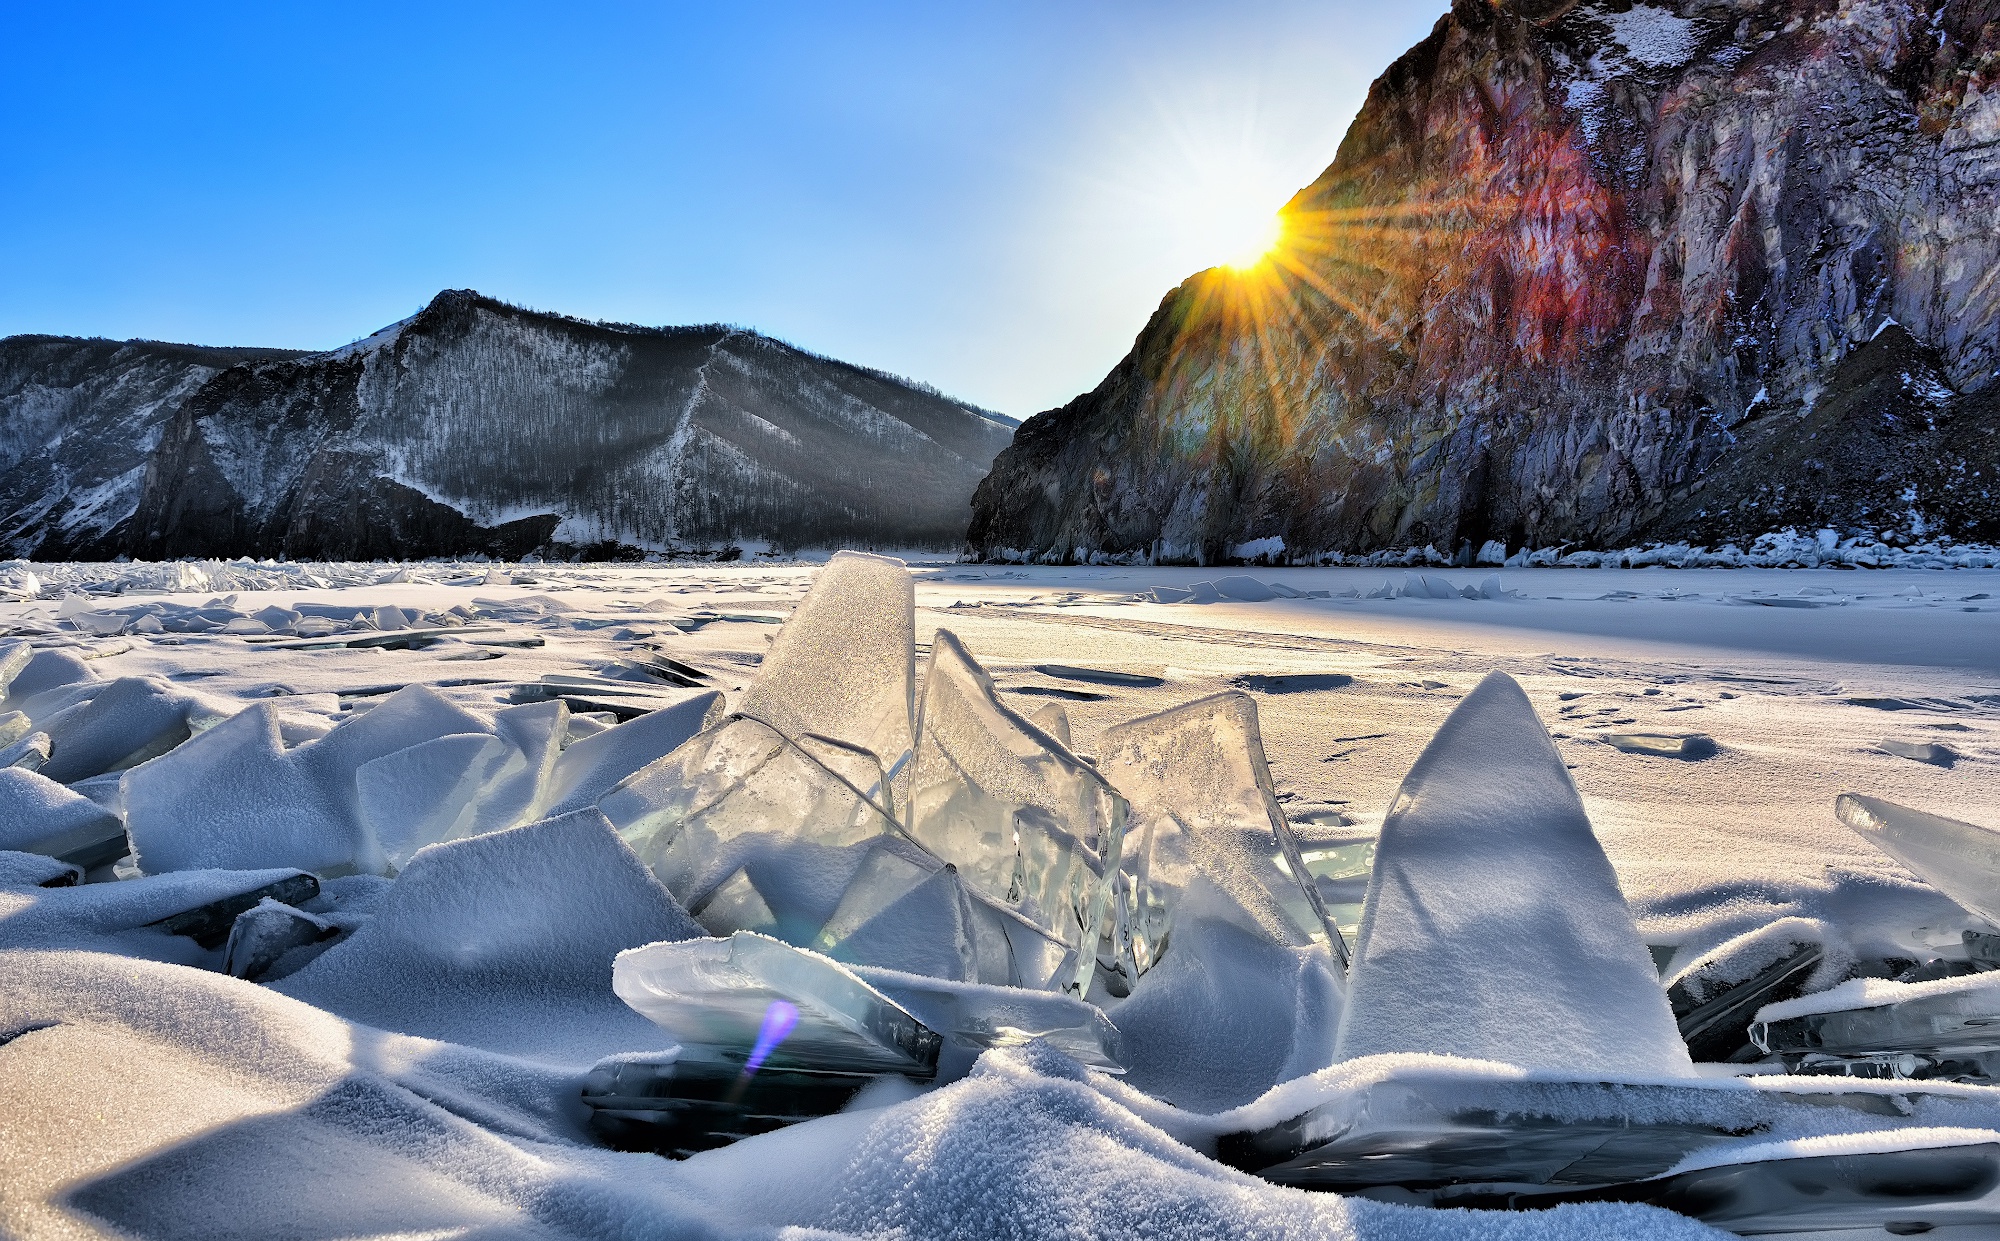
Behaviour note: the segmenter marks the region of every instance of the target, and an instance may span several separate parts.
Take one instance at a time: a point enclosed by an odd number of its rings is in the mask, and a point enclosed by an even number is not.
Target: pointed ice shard
[[[1927,813],[1856,793],[1839,796],[1835,809],[1842,823],[1900,862],[1969,911],[2000,928],[2000,831]]]
[[[743,697],[738,713],[765,722],[791,738],[815,735],[871,751],[892,772],[911,749],[914,657],[914,584],[902,561],[852,552],[839,552],[823,568],[765,656],[758,679]]]
[[[1066,749],[1074,749],[1069,719],[1066,710],[1060,702],[1051,702],[1027,717],[1028,721],[1059,742]]]
[[[712,935],[726,937],[741,930],[775,936],[779,928],[777,918],[745,870],[739,868],[710,894],[691,914],[702,927]]]
[[[1405,779],[1382,827],[1337,1045],[1340,1059],[1395,1052],[1429,1052],[1581,1074],[1688,1074],[1693,1070],[1655,970],[1564,764],[1519,685],[1502,673],[1489,675],[1452,713]]]
[[[1130,943],[1125,967],[1134,978],[1152,967],[1171,929],[1173,909],[1194,874],[1206,875],[1240,909],[1242,924],[1276,943],[1292,945],[1320,942],[1345,961],[1346,947],[1328,915],[1287,821],[1278,807],[1261,742],[1255,701],[1234,690],[1119,725],[1105,732],[1098,768],[1132,801],[1124,854]]]
[[[725,940],[697,940],[655,944],[620,952],[613,968],[613,989],[627,1004],[662,1027],[681,1044],[683,1060],[726,1064],[753,1071],[761,1067],[902,1073],[926,1079],[935,1073],[940,1039],[913,1016],[848,969],[826,958],[753,933],[738,933]],[[769,1047],[767,1017],[781,1004],[789,1008],[794,1025]],[[761,1049],[760,1064],[749,1063]]]
[[[1126,814],[1125,800],[1095,770],[1001,703],[990,679],[948,630],[935,636],[928,670],[909,805],[909,833],[936,856],[955,865],[964,882],[1064,943],[1076,956],[1059,983],[1066,989],[1082,990],[1091,976],[1119,865]]]

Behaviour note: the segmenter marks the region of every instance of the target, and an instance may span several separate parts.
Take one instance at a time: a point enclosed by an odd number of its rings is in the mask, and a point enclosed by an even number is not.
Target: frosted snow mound
[[[1393,1052],[1430,1052],[1578,1073],[1690,1074],[1692,1067],[1654,968],[1564,764],[1518,683],[1499,673],[1490,675],[1457,707],[1411,770],[1385,819],[1377,847],[1338,1046],[1341,1059]]]
[[[382,1028],[502,1051],[585,1063],[612,1052],[658,1048],[666,1042],[648,1022],[618,1001],[611,991],[612,961],[626,948],[703,934],[593,809],[492,834],[434,846],[417,853],[366,926],[275,987],[333,1013]]]

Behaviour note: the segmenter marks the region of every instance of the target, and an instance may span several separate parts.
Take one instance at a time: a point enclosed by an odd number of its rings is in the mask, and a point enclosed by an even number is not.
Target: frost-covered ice
[[[1445,1054],[1579,1074],[1669,1075],[1692,1072],[1689,1057],[1616,879],[1560,758],[1517,682],[1497,672],[1480,683],[1446,721],[1399,791],[1381,830],[1337,1051],[1343,1059],[1397,1052]]]
[[[1740,1226],[1923,1223],[1853,1189],[1924,1166],[1978,1172],[2000,1129],[1992,1085],[1688,1072],[1679,1039],[1735,1055],[1753,1015],[1863,1031],[1810,1067],[1900,1071],[1879,1046],[1939,1005],[1973,1025],[2000,1011],[1968,940],[1994,929],[1938,879],[1977,872],[1961,851],[1901,861],[1840,824],[1832,798],[1847,789],[1983,833],[2000,798],[2000,664],[1990,571],[1386,567],[1226,571],[893,564],[847,556],[796,624],[812,566],[48,565],[6,578],[0,741],[18,809],[0,857],[0,1222],[9,1235],[746,1235],[790,1227],[851,1236],[1016,1235],[1667,1237],[1716,1235],[1687,1218],[1643,1205],[1571,1202],[1552,1212],[1436,1213],[1355,1196],[1364,1183],[1407,1200],[1538,1207],[1611,1191],[1580,1174],[1645,1147],[1615,1190]],[[620,1001],[611,984],[618,953],[710,954],[733,931],[858,983],[939,1039],[936,1077],[863,1074],[810,1101],[797,1065],[773,1067],[735,1144],[678,1162],[606,1149],[581,1102],[599,1065],[636,1091],[674,1079],[677,1036]],[[1492,671],[1518,683],[1522,710],[1461,777],[1435,781],[1425,747],[1455,748],[1447,719]],[[907,834],[951,787],[980,833],[1045,841],[1061,882],[981,866],[995,851]],[[1503,864],[1404,847],[1400,828],[1513,805]],[[1327,924],[1404,928],[1436,986],[1382,987],[1366,934],[1350,981]],[[1284,1137],[1353,1181],[1338,1193],[1291,1193],[1245,1145]],[[35,819],[130,830],[137,858],[49,858]],[[1452,898],[1435,926],[1362,905],[1371,874]],[[966,710],[943,751],[956,775],[926,779],[920,703],[949,690]],[[1865,564],[1874,552],[1808,540],[1736,559]],[[1537,1156],[1578,1172],[1481,1198],[1476,1184]],[[774,989],[722,1042],[753,1054],[773,1002],[818,994],[796,980]],[[1698,735],[1715,745],[1698,763],[1607,741]],[[1061,947],[1081,995],[1019,966],[1036,945]],[[1457,1166],[1447,1193],[1381,1161],[1385,1134],[1412,1165]],[[1965,1195],[1929,1222],[1988,1228],[2000,1209]],[[1528,824],[1570,824],[1553,882]],[[1336,1043],[1342,1021],[1388,1032],[1381,1056]],[[1887,753],[1883,739],[1950,749],[1950,767]],[[1816,1216],[1772,1185],[1831,1185]],[[1130,803],[1115,851],[1101,793]],[[1467,1036],[1467,1043],[1393,1041],[1415,1028]],[[1087,880],[1110,880],[1093,938]],[[1938,549],[1937,564],[1973,564],[1976,549]],[[1173,832],[1197,838],[1177,874]],[[1757,1188],[1713,1206],[1721,1183]]]

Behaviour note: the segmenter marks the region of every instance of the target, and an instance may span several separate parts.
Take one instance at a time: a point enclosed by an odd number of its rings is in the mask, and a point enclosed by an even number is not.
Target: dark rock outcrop
[[[752,332],[718,326],[655,329],[599,324],[524,310],[467,292],[445,292],[415,317],[338,351],[306,354],[19,337],[0,342],[0,548],[16,556],[275,556],[335,558],[712,551],[739,544],[951,547],[963,540],[969,494],[1014,429],[1007,421],[894,377],[809,354]]]
[[[1377,81],[1331,167],[1287,206],[1280,248],[1253,269],[1201,272],[1168,296],[1127,356],[1095,391],[1027,422],[974,497],[973,551],[1066,559],[1091,554],[1219,561],[1250,541],[1282,539],[1288,557],[1432,547],[1446,555],[1482,545],[1616,547],[1651,540],[1734,541],[1788,526],[2000,540],[2000,416],[1994,386],[2000,343],[2000,0],[1455,1],[1451,14]]]

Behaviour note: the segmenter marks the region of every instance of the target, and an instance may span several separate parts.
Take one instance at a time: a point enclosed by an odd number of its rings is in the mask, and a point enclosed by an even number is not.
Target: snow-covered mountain
[[[1518,547],[1618,547],[1645,540],[1737,541],[1784,528],[1994,541],[2000,529],[2000,65],[2000,4],[1987,0],[1457,0],[1432,34],[1380,77],[1329,169],[1286,207],[1287,237],[1271,261],[1247,272],[1205,271],[1170,293],[1129,354],[1092,393],[1028,421],[976,496],[971,542],[977,551],[1066,559],[1090,553],[1216,562],[1247,543],[1293,556],[1423,549],[1468,556],[1491,540]]]
[[[963,539],[971,491],[1013,432],[1009,421],[891,376],[816,356],[749,331],[718,326],[655,329],[593,323],[513,307],[468,291],[450,291],[412,318],[339,350],[312,354],[28,337],[0,340],[0,551],[24,557],[184,556],[407,557],[472,553],[700,551],[741,543],[950,547]]]

